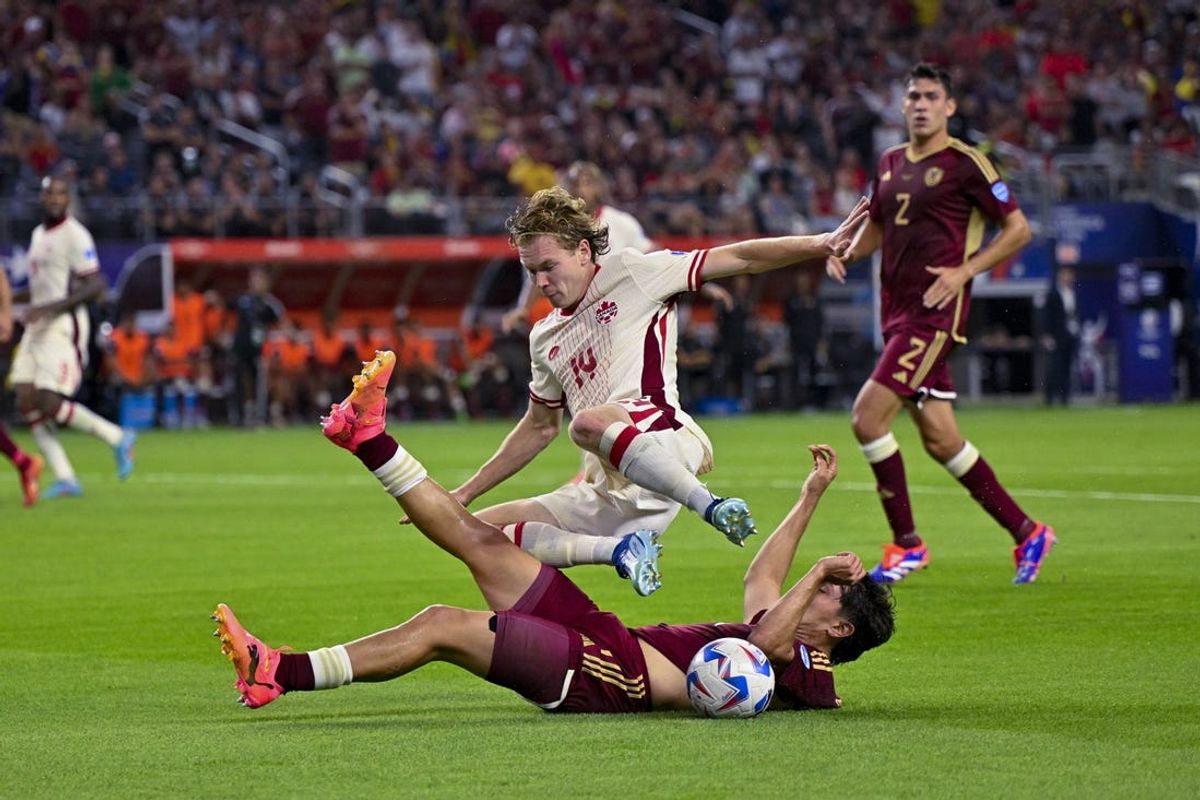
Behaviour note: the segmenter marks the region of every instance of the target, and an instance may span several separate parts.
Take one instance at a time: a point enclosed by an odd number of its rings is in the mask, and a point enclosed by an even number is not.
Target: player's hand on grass
[[[969,270],[964,266],[944,267],[927,266],[926,270],[938,277],[923,294],[923,303],[926,308],[934,308],[941,310],[954,300],[964,285],[969,281],[972,276]]]
[[[867,218],[869,210],[869,200],[865,197],[861,197],[849,214],[836,229],[826,235],[825,247],[827,256],[831,256],[841,259],[848,253],[860,226],[864,223]]]
[[[824,444],[817,444],[807,446],[813,458],[813,467],[803,486],[803,491],[819,495],[829,486],[836,477],[838,469],[836,452],[831,446]]]
[[[836,555],[822,558],[818,563],[822,569],[824,579],[831,583],[843,585],[850,585],[863,579],[866,574],[860,559],[856,554],[849,552],[844,552]]]

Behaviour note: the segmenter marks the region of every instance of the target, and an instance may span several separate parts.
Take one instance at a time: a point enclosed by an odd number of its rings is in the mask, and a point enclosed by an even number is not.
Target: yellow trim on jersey
[[[586,653],[581,668],[582,672],[602,681],[619,688],[631,699],[643,699],[647,693],[644,683],[640,678],[636,681],[629,681],[619,670],[615,676],[608,670],[590,663]]]
[[[594,656],[585,653],[582,660],[585,671],[592,670],[609,676],[627,688],[640,689],[644,687],[644,679],[641,675],[636,678],[629,678],[615,662],[607,662]]]
[[[909,388],[918,389],[936,362],[938,356],[948,337],[947,333],[943,331],[937,331],[932,342],[928,346],[922,359],[909,383]]]
[[[985,222],[982,212],[977,208],[972,208],[968,221],[962,262],[964,263],[981,247],[985,230]],[[955,300],[955,310],[950,331],[955,341],[960,344],[966,344],[967,338],[958,332],[960,325],[964,296],[964,290],[960,289]]]
[[[949,141],[949,147],[968,156],[980,170],[989,184],[993,183],[1000,179],[1000,175],[990,160],[981,152],[958,139],[951,137]]]
[[[833,672],[833,670],[828,655],[822,652],[809,649],[812,665],[812,669],[822,671]]]

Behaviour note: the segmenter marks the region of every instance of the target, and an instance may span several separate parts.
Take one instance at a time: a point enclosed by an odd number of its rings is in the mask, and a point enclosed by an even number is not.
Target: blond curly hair
[[[526,202],[519,206],[506,221],[506,227],[510,235],[510,242],[515,246],[526,244],[534,238],[543,235],[552,237],[559,246],[569,250],[576,248],[581,240],[587,240],[591,247],[593,262],[609,251],[609,234],[607,226],[599,224],[592,216],[583,200],[573,196],[560,186],[538,191]]]

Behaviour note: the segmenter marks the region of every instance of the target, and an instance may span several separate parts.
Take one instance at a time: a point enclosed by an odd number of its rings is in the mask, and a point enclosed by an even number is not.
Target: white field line
[[[374,482],[368,475],[311,473],[306,474],[270,473],[139,473],[134,475],[130,482],[158,485],[277,487],[369,486]],[[1200,504],[1200,495],[1155,493],[1021,488],[1012,490],[1013,495],[1059,499],[1079,499],[1116,502]],[[545,472],[533,472],[515,476],[506,483],[510,486],[529,487],[530,491],[539,493],[551,490],[564,475]],[[738,482],[738,488],[799,489],[801,480],[768,479]],[[956,485],[938,486],[909,484],[909,493],[928,495],[961,495],[965,491]],[[842,481],[834,487],[849,491],[875,493],[875,484],[868,482]],[[448,485],[469,476],[464,473],[459,476],[449,474],[443,479]],[[445,480],[454,477],[456,481]]]

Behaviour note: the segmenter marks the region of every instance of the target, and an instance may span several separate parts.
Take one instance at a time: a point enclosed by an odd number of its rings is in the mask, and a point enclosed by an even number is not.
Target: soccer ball
[[[775,676],[769,660],[759,648],[745,640],[736,638],[721,638],[708,643],[697,652],[690,663],[686,677],[687,691],[693,707],[700,713],[709,717],[754,717],[769,706],[775,686]]]

